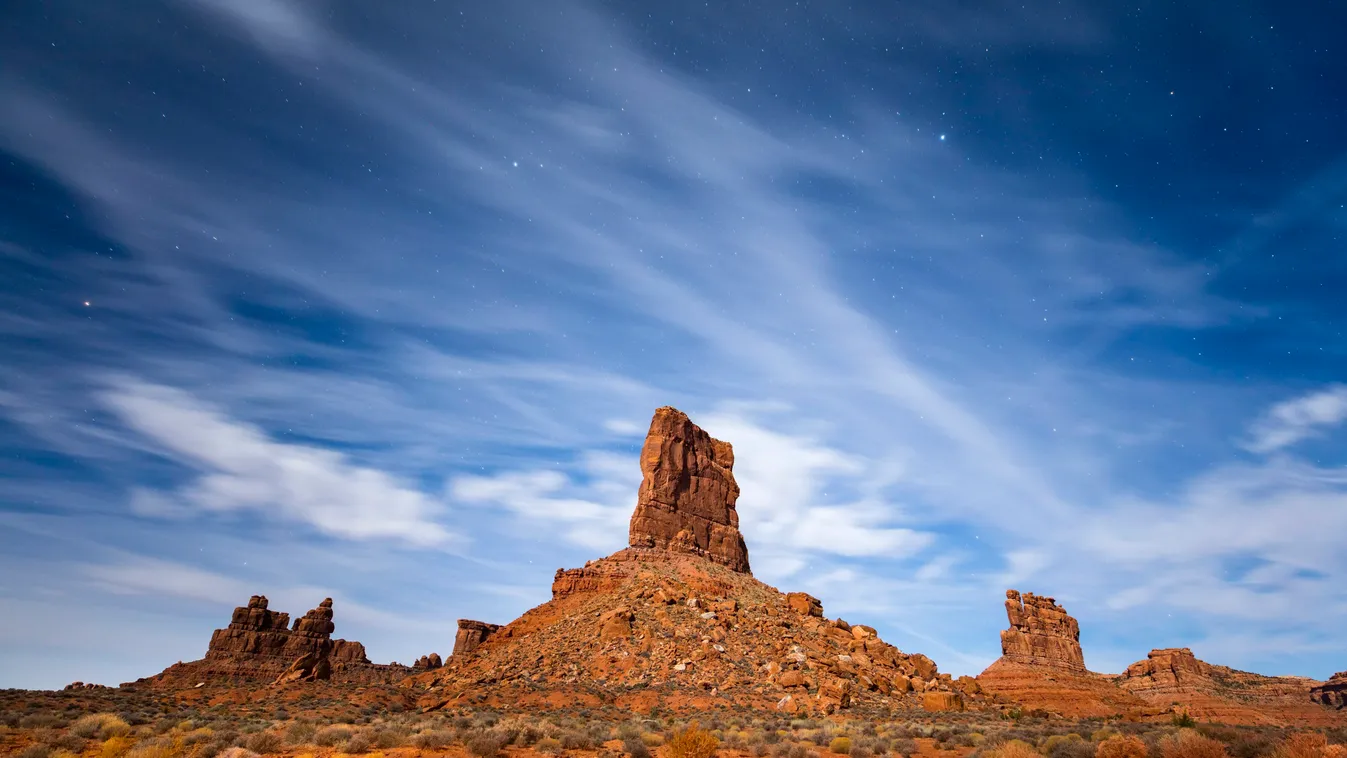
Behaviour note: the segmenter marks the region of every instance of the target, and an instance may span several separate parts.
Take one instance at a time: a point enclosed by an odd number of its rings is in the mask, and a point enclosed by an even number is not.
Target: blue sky
[[[976,673],[998,656],[1006,587],[1056,596],[1081,622],[1087,665],[1116,672],[1154,647],[1188,646],[1211,663],[1320,678],[1347,667],[1346,342],[1347,133],[1342,89],[1344,8],[1235,0],[1160,4],[904,2],[900,5],[772,2],[721,4],[163,0],[126,7],[60,0],[7,8],[0,29],[0,482],[0,686],[59,687],[75,679],[117,684],[202,655],[211,631],[254,592],[295,615],[333,596],[339,636],[363,641],[378,662],[449,651],[457,617],[505,622],[548,597],[552,572],[622,548],[639,478],[636,453],[653,408],[671,403],[736,448],[742,522],[756,576],[778,587],[814,592],[830,615],[873,625],[902,649],[931,655],[946,672]]]

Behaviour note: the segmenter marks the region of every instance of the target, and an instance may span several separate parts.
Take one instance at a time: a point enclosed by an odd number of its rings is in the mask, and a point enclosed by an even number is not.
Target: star
[[[83,305],[84,304],[87,307],[91,305],[90,301],[84,301]]]
[[[945,141],[946,139],[946,134],[942,134],[938,136],[940,141]]]

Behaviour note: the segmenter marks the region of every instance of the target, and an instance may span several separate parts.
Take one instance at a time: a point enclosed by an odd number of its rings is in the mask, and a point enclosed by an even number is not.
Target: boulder
[[[962,697],[958,692],[942,691],[929,691],[922,694],[922,708],[927,711],[962,711],[966,708]]]

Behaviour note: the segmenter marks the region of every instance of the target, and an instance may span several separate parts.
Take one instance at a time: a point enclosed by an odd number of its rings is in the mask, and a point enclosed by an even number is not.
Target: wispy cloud
[[[1308,394],[1276,404],[1271,408],[1250,428],[1248,438],[1243,444],[1248,450],[1258,453],[1269,453],[1277,451],[1319,434],[1347,420],[1347,385],[1336,384]]]
[[[313,446],[275,442],[258,428],[232,420],[180,390],[120,377],[101,398],[130,427],[155,442],[167,454],[201,474],[194,482],[174,492],[172,498],[187,507],[218,513],[250,511],[266,517],[277,517],[310,525],[322,533],[350,539],[393,538],[421,547],[444,546],[458,538],[436,520],[444,506],[425,494],[402,485],[383,472],[353,464],[339,453]],[[171,512],[167,496],[140,491],[138,502],[142,514]]]

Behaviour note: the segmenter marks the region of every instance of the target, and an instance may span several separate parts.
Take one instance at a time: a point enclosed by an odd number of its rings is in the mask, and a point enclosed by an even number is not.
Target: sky
[[[1116,673],[1154,648],[1186,646],[1212,664],[1321,679],[1347,668],[1347,304],[1347,108],[1341,4],[1200,0],[1189,2],[746,2],[149,0],[131,3],[8,3],[0,18],[0,687],[57,688],[75,680],[118,684],[203,655],[211,633],[254,593],[295,616],[332,596],[338,636],[363,641],[376,663],[450,651],[458,617],[504,623],[550,597],[552,573],[622,549],[640,475],[637,453],[654,408],[672,404],[735,449],[741,524],[758,579],[822,598],[826,615],[872,625],[901,650],[929,654],[945,672],[975,675],[998,656],[1007,587],[1056,597],[1079,621],[1087,666]]]

